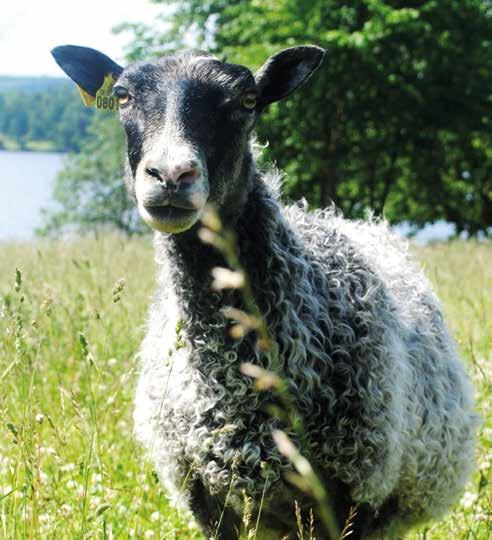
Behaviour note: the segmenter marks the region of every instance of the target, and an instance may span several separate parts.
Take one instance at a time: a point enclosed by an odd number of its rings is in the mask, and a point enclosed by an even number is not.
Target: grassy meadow
[[[132,437],[132,403],[137,373],[137,353],[144,330],[147,307],[154,288],[154,269],[152,247],[149,239],[129,239],[108,234],[79,240],[0,245],[0,539],[55,538],[128,538],[201,539],[188,517],[170,509],[154,472]],[[469,241],[413,248],[444,304],[448,322],[457,339],[477,389],[477,405],[484,422],[477,451],[477,470],[460,503],[445,520],[408,536],[413,539],[492,539],[492,244]]]

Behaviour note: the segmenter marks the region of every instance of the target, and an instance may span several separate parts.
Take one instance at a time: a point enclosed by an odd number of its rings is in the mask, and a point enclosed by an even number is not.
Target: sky
[[[71,44],[89,46],[100,50],[118,62],[123,59],[123,48],[130,40],[131,34],[112,35],[111,29],[122,22],[138,22],[151,23],[156,15],[162,11],[162,6],[157,6],[143,0],[82,0],[78,2],[71,0],[0,0],[0,75],[47,75],[62,76],[61,71],[55,63],[49,52],[56,45]]]

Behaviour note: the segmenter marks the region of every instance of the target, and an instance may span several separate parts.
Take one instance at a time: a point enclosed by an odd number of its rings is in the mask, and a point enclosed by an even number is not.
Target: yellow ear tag
[[[79,86],[77,84],[77,88],[81,96],[83,103],[86,107],[89,107],[94,105],[96,101],[96,98],[89,94]]]
[[[117,111],[119,107],[117,98],[113,94],[113,88],[115,81],[112,74],[110,73],[105,76],[103,84],[97,92],[95,100],[95,106],[97,109],[111,111]]]

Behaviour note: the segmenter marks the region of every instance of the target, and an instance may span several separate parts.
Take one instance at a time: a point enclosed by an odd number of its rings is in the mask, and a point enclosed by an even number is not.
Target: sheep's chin
[[[192,211],[192,210],[184,212],[180,209],[171,209],[165,212],[166,215],[159,215],[156,213],[151,213],[144,207],[139,205],[139,212],[143,220],[154,230],[165,233],[179,233],[184,232],[192,227],[197,222],[201,215],[201,210]]]

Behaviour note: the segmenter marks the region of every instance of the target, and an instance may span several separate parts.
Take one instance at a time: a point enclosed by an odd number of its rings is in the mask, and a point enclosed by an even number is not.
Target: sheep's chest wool
[[[285,479],[292,466],[281,456],[271,434],[278,427],[290,429],[268,411],[276,393],[253,391],[252,382],[239,371],[244,361],[270,370],[268,357],[257,349],[254,332],[233,341],[222,307],[244,308],[239,291],[212,292],[210,270],[225,263],[218,251],[200,241],[197,232],[206,204],[215,206],[225,226],[234,231],[242,265],[250,280],[253,298],[278,349],[281,368],[292,399],[303,420],[306,447],[331,497],[338,528],[342,529],[356,504],[351,539],[391,537],[422,521],[440,516],[457,499],[472,469],[476,425],[471,388],[430,285],[383,222],[346,221],[333,209],[309,212],[302,205],[285,207],[280,203],[275,177],[258,169],[251,145],[256,121],[269,104],[283,99],[305,82],[321,63],[324,51],[315,45],[288,48],[270,57],[254,76],[245,66],[223,62],[203,51],[185,51],[123,68],[96,50],[68,45],[53,50],[56,61],[89,97],[95,98],[104,81],[114,80],[114,93],[127,138],[126,183],[142,218],[154,229],[159,285],[150,313],[147,334],[141,349],[141,369],[135,401],[135,431],[173,500],[189,508],[205,534],[221,540],[240,538],[244,496],[250,498],[253,521],[259,520],[258,540],[266,540],[266,528],[273,532],[271,538],[298,538],[294,502],[307,520],[314,501]],[[328,537],[318,512],[314,524],[317,539]]]
[[[278,342],[284,369],[306,423],[306,429],[324,470],[349,486],[353,500],[379,507],[390,497],[396,497],[407,521],[411,523],[443,513],[469,474],[474,446],[471,393],[451,339],[447,335],[437,303],[423,274],[407,259],[404,246],[391,235],[384,224],[345,221],[333,211],[308,213],[301,207],[281,208],[269,191],[261,186],[251,214],[257,226],[243,225],[251,251],[244,261],[258,290],[259,303]],[[137,393],[135,419],[137,437],[145,444],[173,500],[190,505],[187,483],[196,476],[222,502],[228,492],[228,502],[240,515],[243,487],[248,495],[259,501],[267,480],[271,497],[266,497],[265,508],[287,489],[282,476],[289,467],[273,443],[270,432],[279,424],[263,411],[272,395],[253,392],[249,380],[240,373],[239,364],[247,360],[264,366],[251,341],[235,342],[228,338],[227,324],[218,311],[229,301],[208,288],[183,290],[180,274],[185,268],[168,256],[167,236],[159,235],[155,238],[161,286],[150,315],[149,331],[142,348],[142,370]]]

